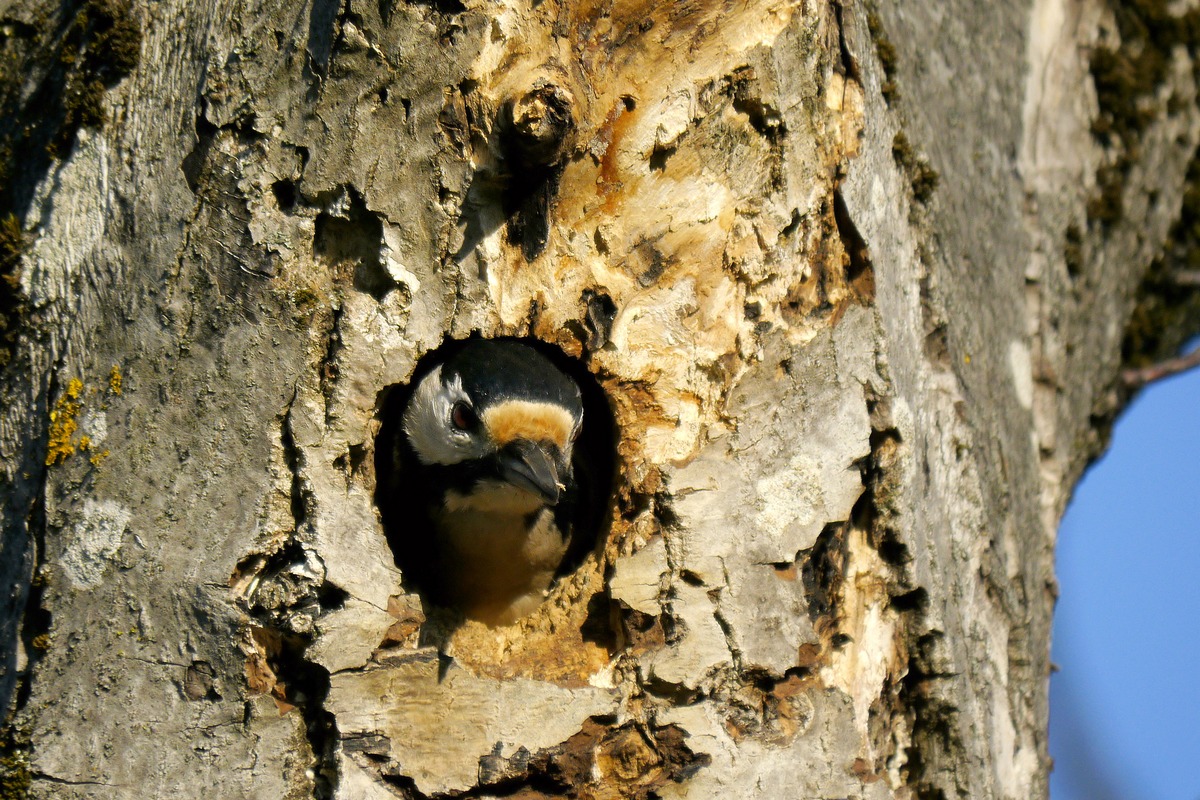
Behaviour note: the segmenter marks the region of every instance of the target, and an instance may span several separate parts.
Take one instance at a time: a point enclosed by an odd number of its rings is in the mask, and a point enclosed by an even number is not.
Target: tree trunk
[[[0,696],[11,710],[0,773],[6,797],[692,797],[1021,798],[1046,796],[1047,687],[1055,528],[1071,488],[1125,399],[1118,372],[1168,353],[1200,319],[1195,289],[1166,278],[1190,257],[1200,125],[1192,62],[1197,13],[1079,1],[671,3],[314,1],[310,4],[87,0],[12,4],[2,13],[3,301],[3,577],[14,589],[0,611]],[[532,337],[559,348],[606,397],[588,418],[615,475],[598,542],[531,617],[494,629],[434,606],[400,570],[406,514],[385,487],[402,388],[444,341],[471,335]]]

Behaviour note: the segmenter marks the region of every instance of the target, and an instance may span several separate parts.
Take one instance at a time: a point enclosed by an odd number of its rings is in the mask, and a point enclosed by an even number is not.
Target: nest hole
[[[401,570],[404,589],[420,597],[427,616],[463,617],[456,597],[450,596],[441,580],[434,513],[441,499],[417,478],[422,467],[403,429],[403,416],[421,380],[480,336],[462,340],[448,340],[419,359],[409,382],[385,387],[379,394],[376,411],[379,424],[374,455],[377,482],[374,500],[396,565]],[[554,577],[556,582],[580,569],[591,555],[602,559],[611,522],[611,501],[616,475],[616,422],[605,391],[583,362],[568,355],[555,346],[533,338],[497,337],[501,341],[517,341],[537,351],[579,386],[583,408],[583,424],[574,445],[573,470],[583,508],[576,516],[567,549]],[[579,603],[590,604],[594,596],[579,597]]]

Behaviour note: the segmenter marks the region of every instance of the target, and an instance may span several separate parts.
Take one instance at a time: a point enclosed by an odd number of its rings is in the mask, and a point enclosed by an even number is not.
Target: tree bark
[[[1044,798],[1054,535],[1070,490],[1128,396],[1121,373],[1169,355],[1200,320],[1200,301],[1186,280],[1198,194],[1194,11],[1082,1],[856,3],[836,0],[650,3],[314,1],[310,4],[91,0],[15,3],[2,12],[3,311],[2,578],[14,588],[0,611],[0,698],[10,710],[0,766],[4,796],[57,797]],[[381,518],[405,518],[384,490],[398,401],[416,368],[445,342],[471,335],[532,337],[561,349],[604,394],[613,431],[614,484],[597,544],[528,619],[494,629],[431,605],[402,572]]]

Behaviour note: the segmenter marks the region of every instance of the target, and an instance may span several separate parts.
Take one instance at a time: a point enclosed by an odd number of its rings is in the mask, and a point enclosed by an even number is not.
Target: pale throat
[[[525,516],[544,506],[546,501],[533,493],[504,481],[485,480],[478,482],[467,494],[449,489],[445,494],[443,507],[447,513],[479,512],[505,516]]]

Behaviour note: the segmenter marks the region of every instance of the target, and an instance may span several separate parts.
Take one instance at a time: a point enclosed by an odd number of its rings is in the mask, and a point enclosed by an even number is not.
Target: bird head
[[[420,380],[403,414],[403,432],[416,457],[425,467],[440,467],[447,480],[447,503],[461,503],[482,510],[517,510],[556,505],[571,482],[572,449],[584,421],[580,387],[540,352],[515,340],[472,340]]]

